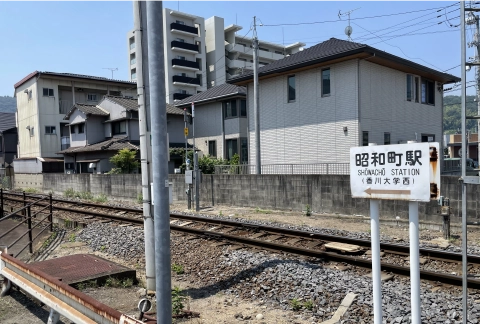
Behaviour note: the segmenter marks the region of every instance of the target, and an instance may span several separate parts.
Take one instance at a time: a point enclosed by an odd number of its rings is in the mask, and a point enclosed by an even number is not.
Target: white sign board
[[[193,170],[186,170],[185,173],[185,183],[188,184],[193,184]]]
[[[422,201],[427,202],[433,199],[438,199],[440,195],[440,176],[439,143],[421,143],[356,147],[350,149],[350,178],[352,197],[357,198],[385,199],[394,200]]]

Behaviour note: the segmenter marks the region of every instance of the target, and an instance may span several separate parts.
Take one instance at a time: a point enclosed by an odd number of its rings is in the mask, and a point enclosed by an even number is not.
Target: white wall
[[[262,164],[321,163],[349,162],[349,148],[357,145],[358,141],[357,102],[357,61],[350,61],[323,67],[331,67],[331,95],[327,97],[321,97],[321,69],[317,68],[296,73],[296,101],[288,104],[287,91],[287,75],[272,78],[260,81],[260,117]],[[253,83],[249,83],[247,96],[249,123],[249,164],[255,164],[255,136],[253,104]],[[343,126],[348,127],[348,132],[344,133]]]
[[[36,79],[32,78],[20,86],[15,91],[15,95],[17,103],[16,121],[18,130],[18,139],[19,141],[17,150],[19,159],[21,157],[35,157],[40,156],[40,137],[38,133],[39,128],[38,117],[38,109],[37,102],[39,99],[39,93],[42,89],[37,88]],[[27,127],[34,127],[34,136],[30,136],[30,132]],[[28,94],[23,91],[32,91],[32,96],[30,100],[28,98]]]
[[[442,93],[435,89],[435,106],[412,102],[406,100],[406,73],[365,61],[360,61],[360,104],[361,108],[360,121],[361,131],[369,131],[369,142],[384,144],[384,132],[390,132],[391,144],[396,144],[400,141],[405,142],[409,140],[415,140],[415,131],[417,134],[417,140],[421,142],[421,134],[435,134],[435,142],[442,143],[442,114],[443,100]],[[360,137],[359,145],[363,144]]]

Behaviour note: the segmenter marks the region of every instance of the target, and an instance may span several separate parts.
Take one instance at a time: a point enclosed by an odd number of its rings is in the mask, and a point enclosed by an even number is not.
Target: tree
[[[110,158],[110,162],[114,164],[115,168],[110,171],[109,174],[122,173],[130,173],[134,170],[138,169],[139,163],[136,158],[137,151],[128,149],[127,147],[123,149],[119,150],[117,154]]]
[[[461,96],[445,96],[443,104],[444,104],[444,110],[443,123],[444,133],[449,134],[453,134],[458,133],[461,129]],[[478,115],[477,109],[477,102],[474,102],[475,96],[467,95],[466,100],[467,116],[473,116]],[[477,120],[467,120],[467,130],[473,133],[476,133],[477,124]]]

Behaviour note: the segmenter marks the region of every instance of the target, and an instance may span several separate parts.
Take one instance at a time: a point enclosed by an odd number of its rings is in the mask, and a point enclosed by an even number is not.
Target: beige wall
[[[18,157],[35,157],[40,156],[40,138],[38,133],[39,129],[38,116],[38,109],[37,102],[39,99],[39,92],[37,86],[35,77],[23,84],[15,90],[15,95],[17,103],[17,110],[16,117],[18,132],[18,139],[19,141],[17,150],[18,154]],[[34,127],[34,136],[31,136],[27,126]],[[32,98],[28,100],[28,94],[23,91],[32,91]]]

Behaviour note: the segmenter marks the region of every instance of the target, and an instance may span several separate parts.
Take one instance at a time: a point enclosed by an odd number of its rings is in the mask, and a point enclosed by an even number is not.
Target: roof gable
[[[63,119],[68,120],[72,114],[76,109],[82,112],[87,115],[108,116],[109,112],[102,108],[96,105],[86,104],[76,103],[70,110]]]
[[[192,102],[196,103],[214,101],[218,100],[218,99],[236,95],[246,96],[246,88],[241,86],[226,83],[221,85],[213,87],[203,92],[193,95],[173,104],[178,107],[190,105]]]
[[[139,107],[137,99],[130,98],[119,96],[115,96],[108,95],[104,96],[102,101],[107,100],[112,102],[121,106],[127,110],[138,111],[138,107]],[[101,106],[101,102],[97,105]]]

